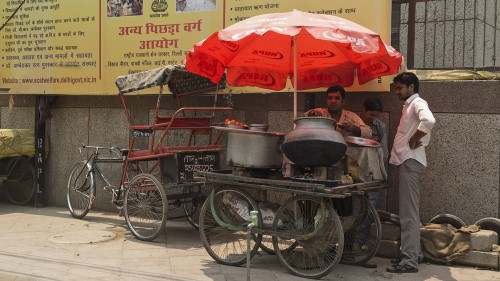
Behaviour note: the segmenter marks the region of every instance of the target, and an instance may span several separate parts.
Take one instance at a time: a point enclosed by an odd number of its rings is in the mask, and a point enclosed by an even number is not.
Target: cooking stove
[[[336,176],[338,173],[335,167],[330,166],[326,167],[322,166],[319,166],[308,168],[301,167],[294,164],[291,164],[289,176],[291,180],[304,182],[313,183],[323,184],[327,186],[335,186],[341,183],[340,178]]]
[[[232,174],[238,176],[242,176],[256,178],[270,179],[274,179],[278,180],[283,179],[283,175],[281,169],[270,169],[254,168],[250,168],[233,166],[232,169]]]

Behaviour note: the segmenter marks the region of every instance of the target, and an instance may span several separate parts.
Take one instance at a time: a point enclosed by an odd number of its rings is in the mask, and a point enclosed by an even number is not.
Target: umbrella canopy
[[[356,23],[334,16],[308,13],[295,10],[291,12],[259,15],[237,23],[214,34],[196,45],[186,58],[186,69],[209,78],[214,82],[218,82],[227,68],[228,83],[233,86],[254,86],[274,90],[283,90],[289,77],[295,89],[302,90],[339,85],[347,87],[352,85],[356,74],[360,85],[378,77],[397,73],[402,61],[402,56],[390,46],[384,43],[378,34]]]

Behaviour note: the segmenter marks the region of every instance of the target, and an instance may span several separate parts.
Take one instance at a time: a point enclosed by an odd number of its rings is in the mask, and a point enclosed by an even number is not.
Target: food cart
[[[329,143],[325,142],[324,133],[330,134],[329,138],[335,137],[334,120],[320,117],[296,118],[295,123],[301,125],[288,134],[230,127],[213,127],[228,134],[226,162],[231,166],[230,170],[198,172],[197,176],[205,182],[215,186],[210,195],[201,208],[199,225],[200,235],[205,248],[212,258],[221,264],[232,265],[240,265],[247,262],[247,255],[252,256],[261,248],[268,252],[275,253],[282,265],[295,275],[310,278],[319,278],[326,275],[341,261],[348,264],[363,264],[375,255],[380,244],[381,234],[381,227],[377,212],[366,197],[366,192],[386,188],[385,181],[375,179],[365,182],[352,183],[336,178],[331,165],[344,156],[347,146],[341,138]],[[369,236],[364,244],[361,252],[352,252],[352,243],[358,236],[357,229],[365,220],[369,221]],[[295,162],[289,168],[285,176],[282,167],[283,159],[282,151]],[[257,225],[248,230],[251,211],[257,211]],[[311,132],[321,132],[308,141],[304,141],[304,130]],[[246,232],[251,231],[250,253],[247,253]],[[300,141],[299,146],[293,141]],[[296,158],[297,156],[310,159]],[[321,165],[313,166],[316,162]],[[314,155],[318,151],[323,153]]]

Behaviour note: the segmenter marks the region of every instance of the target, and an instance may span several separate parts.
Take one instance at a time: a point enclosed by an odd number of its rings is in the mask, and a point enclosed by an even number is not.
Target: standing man
[[[413,273],[418,272],[418,260],[420,252],[420,221],[419,210],[421,175],[425,170],[427,165],[425,149],[430,140],[430,133],[435,124],[435,118],[430,110],[426,101],[419,97],[419,80],[415,74],[408,72],[404,72],[394,77],[395,90],[400,100],[405,101],[400,121],[394,141],[391,153],[390,163],[396,165],[399,178],[399,212],[401,227],[401,236],[402,258],[400,263],[387,268],[387,272],[398,273]]]
[[[354,136],[367,138],[371,138],[372,133],[370,127],[365,124],[359,116],[350,111],[343,109],[343,104],[346,93],[344,87],[336,85],[338,86],[332,86],[327,89],[327,108],[317,108],[309,110],[304,114],[307,116],[317,116],[331,118],[337,121],[337,129],[344,137],[349,136]]]

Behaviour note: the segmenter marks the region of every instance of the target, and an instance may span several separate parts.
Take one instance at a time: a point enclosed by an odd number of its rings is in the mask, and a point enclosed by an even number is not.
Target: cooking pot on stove
[[[342,135],[335,130],[336,120],[330,118],[320,117],[303,117],[293,120],[297,127],[286,135],[282,145],[282,149],[286,157],[297,165],[306,167],[323,166],[330,166],[334,164],[344,156],[347,149],[346,143]]]
[[[280,168],[282,166],[283,158],[283,153],[281,149],[281,145],[285,134],[278,132],[270,132],[232,128],[214,126],[213,129],[220,130],[227,132],[227,144],[226,161],[228,165],[235,167],[266,169]]]

